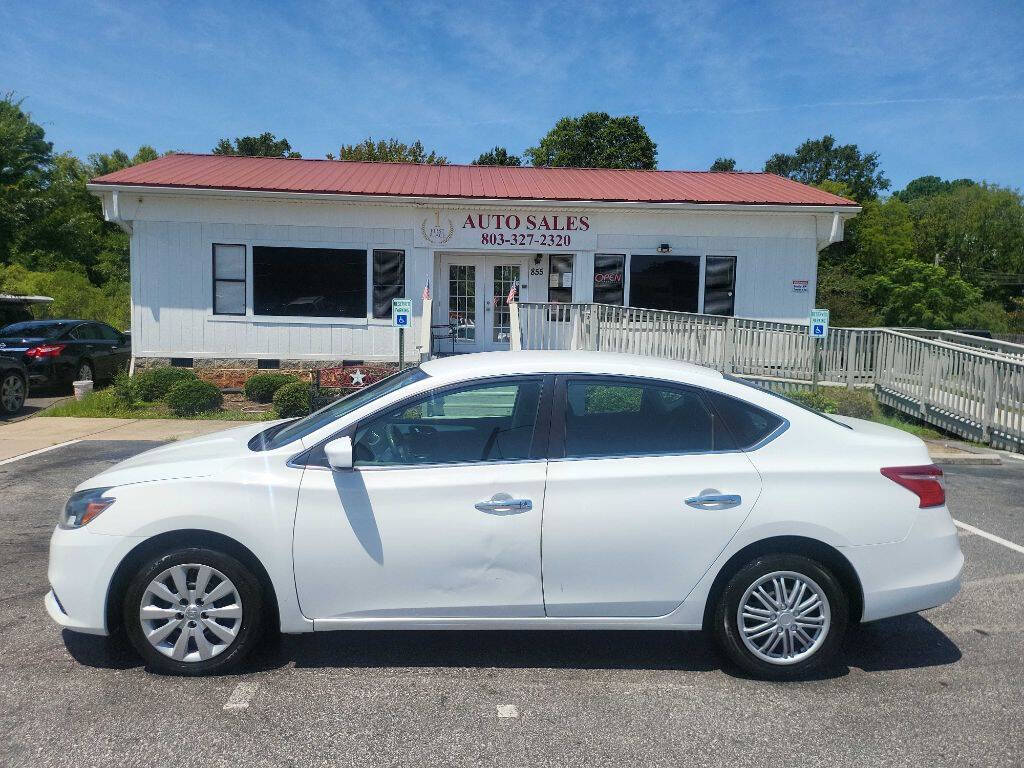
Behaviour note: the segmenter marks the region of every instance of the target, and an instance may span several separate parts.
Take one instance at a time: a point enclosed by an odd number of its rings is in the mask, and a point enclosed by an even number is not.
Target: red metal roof
[[[93,179],[92,184],[357,195],[483,199],[676,203],[681,202],[698,203],[855,206],[855,202],[806,185],[769,173],[666,171],[454,165],[437,166],[407,163],[379,163],[300,159],[174,154]]]

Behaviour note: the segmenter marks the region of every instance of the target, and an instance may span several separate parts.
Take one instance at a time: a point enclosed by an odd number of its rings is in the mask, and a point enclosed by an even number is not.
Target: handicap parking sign
[[[829,310],[825,309],[812,309],[810,313],[809,321],[808,325],[810,337],[817,339],[823,339],[827,337],[829,326]]]
[[[398,314],[395,318],[395,324],[398,326],[408,326],[408,315],[404,314]]]
[[[392,304],[392,323],[394,327],[404,328],[410,326],[410,317],[412,310],[412,302],[408,299],[393,299]]]

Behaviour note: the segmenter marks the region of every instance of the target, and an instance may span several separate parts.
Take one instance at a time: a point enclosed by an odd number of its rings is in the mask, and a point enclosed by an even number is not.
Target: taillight
[[[928,465],[896,467],[885,467],[881,469],[881,473],[893,481],[916,494],[920,499],[919,508],[942,506],[945,502],[945,491],[943,481],[943,472],[937,465]]]
[[[38,345],[27,350],[24,354],[28,357],[36,359],[42,359],[50,357],[58,357],[67,346],[63,344],[51,344],[49,345]]]

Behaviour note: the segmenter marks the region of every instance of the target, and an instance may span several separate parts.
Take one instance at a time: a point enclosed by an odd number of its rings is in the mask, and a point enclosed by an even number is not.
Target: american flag
[[[422,301],[430,301],[431,299],[429,280],[425,285],[423,290],[422,297]]]
[[[509,305],[517,301],[517,286],[514,282],[511,287],[505,303]]]

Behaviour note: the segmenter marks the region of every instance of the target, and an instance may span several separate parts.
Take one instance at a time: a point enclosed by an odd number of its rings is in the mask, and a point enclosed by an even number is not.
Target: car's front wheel
[[[848,599],[836,578],[823,564],[802,555],[788,554],[772,554],[758,557],[741,568],[730,578],[719,598],[715,613],[714,631],[718,644],[729,657],[747,672],[764,679],[787,680],[803,677],[826,665],[840,648],[847,626],[849,611]]]
[[[188,547],[174,550],[152,558],[141,565],[125,592],[123,603],[123,621],[130,641],[151,669],[181,675],[219,673],[238,663],[248,655],[259,639],[263,617],[263,597],[260,583],[248,567],[227,553],[202,547]]]

